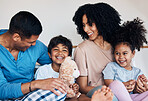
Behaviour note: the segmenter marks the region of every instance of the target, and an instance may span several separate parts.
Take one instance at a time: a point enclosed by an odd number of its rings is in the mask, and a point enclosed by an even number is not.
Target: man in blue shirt
[[[37,40],[39,36],[42,31],[42,27],[40,22],[32,13],[25,11],[20,11],[20,12],[13,16],[10,22],[9,29],[10,30],[0,30],[0,99],[9,99],[18,98],[23,96],[28,93],[37,89],[49,90],[51,91],[57,95],[59,95],[59,94],[55,89],[55,88],[64,93],[66,89],[66,87],[62,80],[58,78],[53,78],[42,80],[36,80],[32,81],[33,79],[34,74],[34,70],[36,62],[40,63],[42,65],[51,63],[51,61],[48,55],[47,47],[41,42]]]

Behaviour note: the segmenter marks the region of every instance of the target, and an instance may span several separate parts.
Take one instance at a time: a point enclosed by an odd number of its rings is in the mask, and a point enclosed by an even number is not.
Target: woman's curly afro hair
[[[137,18],[132,21],[128,21],[123,24],[120,29],[116,32],[118,34],[115,34],[114,39],[112,45],[113,46],[113,50],[115,49],[116,45],[121,44],[121,43],[125,44],[129,46],[132,52],[136,49],[139,51],[140,51],[140,47],[142,47],[145,42],[147,45],[147,41],[145,37],[146,31],[146,30],[143,25],[143,21],[141,20],[137,17]]]
[[[111,36],[115,33],[114,32],[121,26],[119,25],[121,20],[120,17],[120,15],[118,13],[114,8],[109,5],[105,3],[97,3],[95,4],[86,4],[84,5],[79,7],[77,11],[76,11],[74,16],[73,19],[73,20],[77,26],[77,27],[78,34],[80,34],[82,38],[83,39],[87,39],[89,38],[87,34],[88,33],[85,33],[83,29],[82,18],[84,14],[86,14],[88,21],[89,24],[92,25],[92,23],[95,23],[98,30],[98,34],[103,36],[103,39],[108,42],[110,43],[112,39],[111,40]]]

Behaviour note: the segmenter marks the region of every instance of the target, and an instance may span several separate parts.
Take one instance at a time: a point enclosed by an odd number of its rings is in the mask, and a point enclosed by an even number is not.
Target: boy
[[[60,34],[59,36],[52,38],[48,46],[49,57],[51,58],[52,62],[52,64],[47,64],[42,66],[38,68],[35,74],[35,79],[37,80],[41,79],[54,78],[52,79],[56,78],[59,78],[59,72],[61,64],[64,62],[65,58],[72,55],[72,44],[70,40],[65,37],[64,37],[61,35]],[[57,86],[55,85],[52,86],[56,89],[49,90],[51,91],[45,90],[41,90],[39,89],[34,92],[33,93],[28,95],[25,98],[24,96],[24,101],[31,100],[29,99],[33,100],[37,100],[39,99],[46,100],[57,100],[64,101],[66,97],[66,94],[63,94],[57,90]],[[79,88],[78,84],[74,83],[74,84],[70,86],[76,91],[80,90],[79,89]],[[52,93],[50,92],[56,92],[56,91],[60,94],[59,96],[55,95]],[[55,84],[59,82],[57,81],[56,81]],[[43,85],[44,87],[44,84]]]
[[[67,57],[72,55],[72,44],[70,40],[65,37],[64,37],[61,35],[58,36],[53,38],[52,38],[48,46],[49,57],[51,58],[52,62],[52,64],[42,65],[44,66],[39,67],[36,73],[35,74],[35,78],[36,80],[39,79],[56,78],[60,77],[59,76],[59,71],[61,64],[65,59]]]

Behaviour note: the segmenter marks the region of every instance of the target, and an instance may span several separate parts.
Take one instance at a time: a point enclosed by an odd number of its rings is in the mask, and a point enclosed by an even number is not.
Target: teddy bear
[[[74,97],[78,98],[81,94],[79,91],[79,85],[75,83],[75,78],[78,78],[80,74],[80,73],[76,64],[75,61],[72,60],[71,57],[67,56],[69,57],[66,57],[66,58],[62,64],[61,64],[59,72],[59,78],[61,78],[68,86],[67,93],[66,97],[68,98],[72,98]]]

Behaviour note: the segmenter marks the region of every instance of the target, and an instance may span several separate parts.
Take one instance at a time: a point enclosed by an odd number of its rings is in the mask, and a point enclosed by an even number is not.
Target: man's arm
[[[58,89],[60,92],[65,93],[66,93],[66,89],[67,87],[63,81],[59,78],[50,78],[48,79],[40,80],[36,80],[31,82],[22,84],[21,87],[22,93],[25,94],[30,92],[30,90],[33,91],[37,89],[48,90],[49,90],[56,94],[56,95],[60,95],[59,94],[55,89]]]
[[[0,68],[0,99],[9,99],[22,97],[23,95],[29,93],[31,89],[31,91],[33,91],[37,89],[49,90],[56,94],[57,95],[59,95],[55,89],[57,89],[63,93],[67,92],[66,91],[67,86],[65,84],[60,78],[51,78],[43,80],[36,80],[31,82],[20,84],[22,83],[9,83],[3,75],[2,71],[1,70]],[[30,86],[30,90],[29,88]]]
[[[23,96],[23,94],[21,90],[21,83],[9,83],[3,74],[1,67],[0,68],[0,99],[6,99],[13,98],[17,98]]]
[[[38,54],[38,57],[37,62],[42,65],[47,64],[53,63],[52,62],[48,54],[48,51],[47,46],[46,46],[41,42],[38,40],[37,39],[36,48],[34,51],[36,51],[34,52]],[[36,56],[37,55],[35,54],[32,56]],[[37,50],[38,50],[39,51],[37,51]]]

